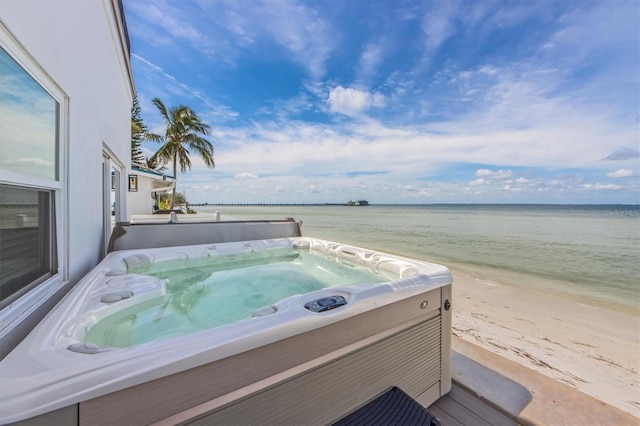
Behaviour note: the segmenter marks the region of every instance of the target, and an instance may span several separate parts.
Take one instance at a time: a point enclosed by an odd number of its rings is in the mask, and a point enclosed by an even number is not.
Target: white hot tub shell
[[[396,385],[426,407],[451,389],[451,275],[446,267],[318,239],[300,237],[113,252],[79,282],[22,343],[0,362],[0,424],[29,420],[49,424],[147,424],[151,423],[280,424],[326,424],[343,417]],[[284,248],[316,255],[348,267],[363,269],[384,278],[383,282],[339,286],[291,296],[256,310],[253,315],[233,323],[127,347],[96,346],[82,340],[93,325],[115,313],[163,296],[166,289],[162,279],[128,271],[133,264],[153,263],[174,259],[195,259],[233,253],[263,253]],[[338,296],[345,302],[334,309],[310,309]]]

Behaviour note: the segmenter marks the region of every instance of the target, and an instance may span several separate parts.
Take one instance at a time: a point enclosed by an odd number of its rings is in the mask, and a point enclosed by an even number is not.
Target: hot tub
[[[175,423],[200,420],[217,423],[327,423],[342,417],[395,385],[426,406],[450,389],[451,274],[445,267],[327,241],[302,237],[112,252],[86,276],[16,349],[0,363],[0,424],[45,414],[44,421],[59,415],[83,424],[147,424],[153,422]]]

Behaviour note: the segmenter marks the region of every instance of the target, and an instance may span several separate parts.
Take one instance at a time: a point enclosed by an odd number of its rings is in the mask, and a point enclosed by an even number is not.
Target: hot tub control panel
[[[337,308],[347,304],[347,300],[342,296],[336,295],[332,296],[326,297],[309,302],[304,305],[305,308],[313,312],[322,312]]]

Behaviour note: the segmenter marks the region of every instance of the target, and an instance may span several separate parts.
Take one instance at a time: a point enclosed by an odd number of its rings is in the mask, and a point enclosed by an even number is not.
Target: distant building
[[[160,194],[172,191],[175,184],[174,178],[163,173],[134,164],[131,168],[132,172],[129,176],[129,180],[128,195],[130,215],[144,215],[153,214],[156,209],[159,205],[159,198]]]

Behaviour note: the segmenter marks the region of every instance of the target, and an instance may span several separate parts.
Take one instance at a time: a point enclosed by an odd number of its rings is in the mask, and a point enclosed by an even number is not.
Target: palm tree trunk
[[[173,166],[174,184],[172,192],[171,200],[170,205],[170,210],[173,210],[175,206],[176,191],[177,181],[177,154],[174,153],[173,160]]]

